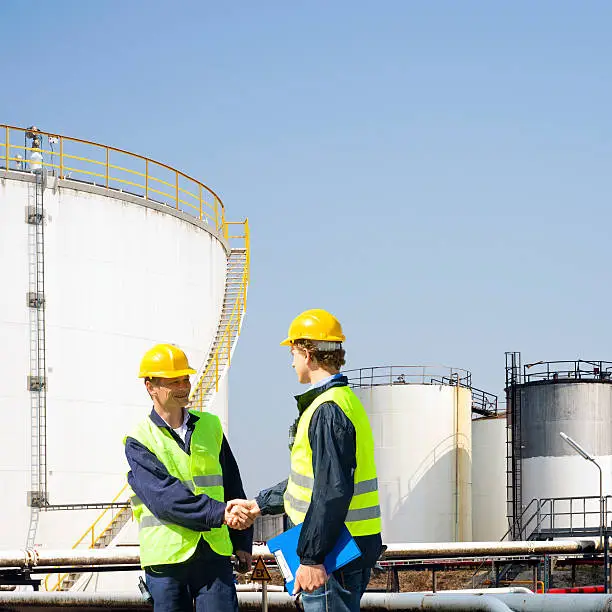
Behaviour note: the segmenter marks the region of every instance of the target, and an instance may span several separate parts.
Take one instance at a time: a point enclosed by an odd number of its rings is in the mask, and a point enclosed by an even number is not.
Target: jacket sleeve
[[[356,467],[356,434],[354,426],[335,402],[325,402],[313,414],[309,428],[309,439],[312,450],[314,478],[312,499],[304,521],[298,543],[297,552],[302,564],[307,565],[322,564],[326,555],[334,548],[342,529],[354,490],[354,471]]]
[[[126,457],[129,464],[128,483],[136,495],[158,519],[197,531],[207,531],[221,526],[224,520],[225,504],[215,500],[204,494],[195,495],[178,479],[170,475],[166,468],[157,457],[135,439],[128,437],[125,446]]]
[[[245,499],[246,497],[243,487],[239,470],[237,463],[225,436],[224,435],[219,458],[222,469],[224,486],[225,501],[229,501],[233,499]],[[253,532],[253,526],[245,530],[234,530],[229,527],[229,534],[235,552],[239,550],[251,553],[252,548]]]
[[[284,513],[284,494],[287,487],[288,479],[285,480],[273,486],[258,493],[256,500],[262,515],[276,515]]]

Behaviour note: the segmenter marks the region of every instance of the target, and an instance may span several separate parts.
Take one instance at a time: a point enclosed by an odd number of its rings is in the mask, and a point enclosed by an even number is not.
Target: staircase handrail
[[[228,366],[231,359],[231,327],[236,324],[236,320],[240,317],[241,323],[242,311],[242,304],[243,298],[238,298],[233,308],[227,323],[222,332],[220,342],[217,343],[213,355],[208,359],[208,363],[201,375],[193,393],[192,397],[198,404],[202,403],[205,395],[214,384],[216,392],[218,389],[218,385],[221,378],[222,372],[220,373],[219,361],[221,356],[227,353]],[[213,366],[215,367],[215,375],[206,382],[207,377]]]
[[[551,528],[554,532],[555,516],[570,516],[570,520],[575,515],[599,515],[601,511],[598,509],[590,511],[586,511],[586,500],[600,500],[599,496],[567,496],[565,497],[533,498],[529,504],[524,508],[520,516],[516,519],[511,527],[505,533],[499,541],[504,541],[508,536],[514,532],[514,527],[521,521],[523,525],[521,532],[528,539],[532,539],[534,534],[541,534],[541,528],[546,519],[551,519]],[[567,512],[555,513],[555,502],[570,501],[570,510],[572,500],[583,500],[583,512]],[[474,584],[474,578],[483,567],[487,561],[483,560],[473,573],[472,578],[472,584]],[[608,499],[612,499],[612,495],[604,495],[605,505],[604,516],[608,515]],[[527,536],[527,532],[534,519],[536,519],[535,526]],[[525,517],[529,511],[533,511],[526,520]],[[505,568],[505,572],[509,571],[511,564]],[[502,572],[499,577],[502,578],[504,573]],[[547,511],[546,506],[551,506]]]
[[[521,534],[526,533],[527,527],[531,522],[535,516],[537,516],[541,509],[541,502],[551,501],[549,500],[553,498],[533,498],[530,503],[526,506],[507,531],[505,532],[500,541],[504,541],[509,535],[513,533],[516,526],[522,524],[524,525],[521,530]],[[523,522],[525,516],[534,504],[536,504],[535,512],[528,518],[526,522]],[[542,523],[539,520],[537,527]]]
[[[203,370],[198,375],[198,379],[190,398],[195,401],[195,405],[201,409],[205,396],[213,386],[217,393],[220,380],[224,374],[226,368],[220,367],[220,358],[225,356],[227,360],[226,366],[229,367],[233,349],[235,344],[234,339],[239,335],[246,310],[246,303],[250,269],[250,252],[248,218],[243,222],[226,222],[225,227],[226,239],[236,239],[244,241],[245,257],[245,266],[239,282],[238,295],[224,327],[218,329],[214,340],[219,340],[214,347],[213,353],[208,355]],[[229,235],[227,229],[228,225],[244,225],[244,233],[239,235]],[[236,335],[232,334],[232,329],[236,329]],[[214,366],[214,375],[211,374]]]

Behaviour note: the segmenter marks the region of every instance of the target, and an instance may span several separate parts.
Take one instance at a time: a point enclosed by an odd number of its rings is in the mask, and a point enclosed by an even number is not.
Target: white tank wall
[[[535,498],[599,496],[599,472],[594,464],[583,459],[558,435],[563,431],[595,456],[603,471],[603,495],[612,494],[612,385],[606,382],[583,382],[552,382],[545,384],[526,385],[521,387],[522,458],[522,505],[526,506]],[[597,500],[590,500],[587,510],[593,513],[587,520],[587,525],[599,525]],[[569,511],[569,507],[557,506],[557,510]]]
[[[508,528],[506,500],[506,420],[505,415],[497,418],[480,418],[472,420],[472,533],[474,541],[498,541],[503,537]]]
[[[173,342],[185,349],[194,368],[200,368],[214,337],[222,306],[227,255],[221,242],[203,227],[172,214],[141,205],[134,197],[117,195],[85,185],[78,190],[64,186],[45,190],[44,198],[47,217],[45,228],[45,276],[48,385],[47,406],[48,489],[51,503],[109,502],[125,480],[126,465],[121,438],[150,410],[150,401],[137,374],[142,353],[157,342]],[[3,375],[0,390],[0,414],[8,427],[0,452],[0,475],[5,499],[0,509],[4,548],[25,546],[30,511],[26,504],[26,491],[30,489],[30,397],[25,385],[29,369],[29,310],[25,302],[29,284],[28,226],[25,222],[25,209],[28,202],[28,181],[0,179],[0,261],[3,289],[0,304],[0,334],[3,340],[0,364]],[[37,543],[48,546],[70,546],[100,512],[42,512]],[[227,413],[220,415],[227,423]]]
[[[369,416],[374,436],[383,526],[383,539],[385,543],[400,542],[470,541],[472,537],[471,514],[471,391],[460,387],[441,385],[398,384],[355,389]]]
[[[559,457],[543,457],[523,459],[523,507],[527,506],[531,500],[535,498],[599,496],[599,472],[594,464],[585,460],[578,455]],[[596,457],[603,471],[603,496],[611,495],[612,456]],[[598,517],[594,514],[598,512],[597,500],[590,500],[587,510],[594,513],[590,521],[591,525],[598,524]],[[559,505],[558,510],[570,510]],[[577,511],[578,505],[573,510]]]

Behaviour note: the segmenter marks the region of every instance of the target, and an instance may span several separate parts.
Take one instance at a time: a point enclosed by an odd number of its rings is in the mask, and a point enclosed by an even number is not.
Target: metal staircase
[[[132,510],[127,501],[125,505],[118,508],[110,507],[105,509],[72,547],[74,549],[84,546],[96,549],[107,547],[115,538],[126,524],[132,519]],[[45,580],[45,587],[47,591],[63,591],[70,590],[78,580],[82,573],[66,573],[64,574],[49,574]],[[131,491],[126,483],[111,503],[115,504],[120,500],[131,495]],[[106,522],[108,512],[111,512],[111,518]]]
[[[225,288],[223,305],[220,319],[215,337],[208,355],[197,377],[198,381],[191,396],[191,407],[200,410],[205,410],[212,400],[219,388],[219,381],[227,373],[245,313],[250,261],[248,219],[242,223],[225,223],[225,238],[231,243],[239,240],[238,245],[231,249],[227,261]],[[73,549],[86,545],[90,548],[103,548],[109,545],[132,517],[132,511],[128,500],[133,493],[126,483],[109,505],[74,545]],[[78,573],[48,575],[45,581],[45,588],[52,591],[72,589],[82,574]],[[239,235],[228,235],[228,226],[241,225],[244,231]],[[103,523],[108,511],[114,512],[109,522]],[[98,529],[101,524],[106,525],[99,532]],[[122,502],[126,505],[117,508]]]
[[[228,236],[232,239],[244,240],[243,246],[232,248],[227,263],[225,290],[222,311],[215,338],[207,359],[197,376],[198,381],[191,396],[191,408],[203,411],[209,406],[219,389],[219,382],[229,368],[232,356],[241,328],[246,308],[247,291],[249,279],[249,244],[248,221],[244,221],[244,235]]]

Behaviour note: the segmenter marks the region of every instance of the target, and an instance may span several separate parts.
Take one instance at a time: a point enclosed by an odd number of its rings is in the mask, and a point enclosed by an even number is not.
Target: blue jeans
[[[202,541],[195,554],[185,563],[151,567],[145,569],[147,586],[153,598],[154,612],[193,612],[195,603],[195,612],[238,612],[238,605],[230,557],[217,555]]]
[[[346,571],[338,570],[329,577],[326,585],[310,593],[303,592],[301,596],[304,612],[358,612],[360,608],[360,600],[367,587],[370,578],[371,568]]]

